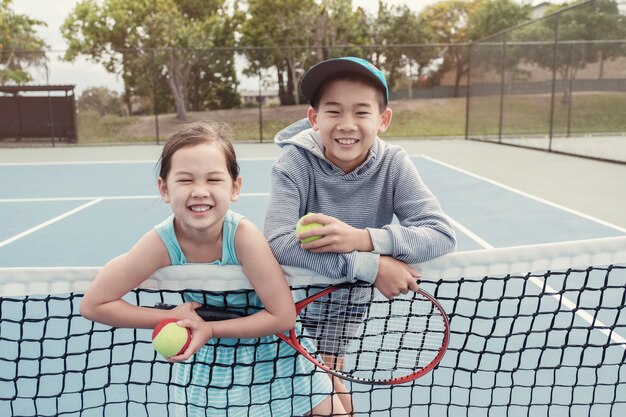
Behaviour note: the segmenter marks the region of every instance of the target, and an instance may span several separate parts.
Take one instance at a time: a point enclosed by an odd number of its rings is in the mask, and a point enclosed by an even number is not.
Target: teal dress
[[[195,354],[192,361],[177,364],[173,379],[176,415],[219,417],[223,416],[235,417],[252,416],[293,416],[305,414],[332,392],[332,384],[328,376],[298,354],[295,350],[273,335],[259,338],[237,339],[212,339]],[[244,291],[226,294],[185,294],[185,299],[215,306],[221,306],[248,311],[250,307],[262,308],[262,303],[254,291]],[[238,265],[234,241],[237,227],[243,216],[229,210],[224,219],[222,259],[211,263],[215,265]],[[174,214],[154,228],[168,250],[172,265],[182,265],[187,263],[174,232]]]

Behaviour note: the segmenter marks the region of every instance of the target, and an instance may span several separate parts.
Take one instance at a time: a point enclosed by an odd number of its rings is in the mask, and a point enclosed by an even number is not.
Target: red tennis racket
[[[442,307],[433,296],[422,290],[387,299],[371,285],[345,283],[323,289],[295,304],[299,324],[287,334],[276,335],[317,366],[330,374],[349,381],[370,384],[403,384],[424,375],[436,367],[446,351],[449,341],[449,320]],[[196,310],[200,317],[208,321],[229,319],[241,317],[241,313],[224,310],[218,307],[202,306]],[[169,309],[174,305],[158,304],[154,307]]]

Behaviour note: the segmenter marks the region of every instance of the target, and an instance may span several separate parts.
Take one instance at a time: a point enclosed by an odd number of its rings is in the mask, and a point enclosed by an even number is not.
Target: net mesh
[[[330,373],[358,383],[403,383],[434,367],[447,347],[447,318],[437,304],[432,302],[429,296],[421,291],[411,292],[387,299],[374,286],[363,284],[342,287],[326,295],[317,294],[315,301],[306,304],[299,314],[299,320],[305,331],[298,336],[304,346],[313,348],[310,352],[319,357],[331,368]],[[305,289],[301,292],[306,297],[312,291]],[[340,367],[336,362],[341,357]]]
[[[411,383],[395,386],[350,385],[357,416],[504,416],[519,415],[564,416],[614,416],[626,401],[626,318],[622,312],[626,303],[626,237],[601,240],[451,254],[419,266],[425,276],[420,286],[438,298],[450,318],[451,335],[449,349],[436,369]],[[49,268],[13,269],[0,269],[0,408],[1,416],[163,416],[199,412],[208,415],[251,415],[253,403],[218,411],[209,404],[192,404],[194,399],[174,395],[185,383],[174,382],[174,368],[153,351],[149,330],[117,329],[83,320],[78,311],[83,292],[98,268]],[[202,288],[205,294],[252,293],[239,268],[195,266],[165,268],[127,296],[127,301],[141,305],[153,305],[157,302],[178,303],[188,288]],[[285,268],[290,284],[302,295],[336,282],[293,268]],[[248,393],[264,392],[266,381],[233,381],[229,388],[238,388]],[[268,404],[301,396],[267,392]],[[281,342],[274,341],[278,356],[295,354]],[[218,364],[206,363],[210,368],[252,366],[248,363]],[[288,411],[272,412],[271,406],[267,415],[291,415]],[[242,339],[242,343],[261,344],[260,339]]]

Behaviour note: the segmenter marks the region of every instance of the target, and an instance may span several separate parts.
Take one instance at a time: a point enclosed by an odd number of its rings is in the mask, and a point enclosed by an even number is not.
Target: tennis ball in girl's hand
[[[190,342],[191,338],[190,330],[177,324],[178,319],[165,319],[158,323],[154,329],[152,335],[152,342],[156,351],[166,358],[168,357],[175,356],[185,351]]]
[[[323,225],[319,223],[311,223],[303,225],[301,220],[314,213],[308,213],[298,220],[296,227],[296,233],[299,234],[308,230],[323,227]],[[317,235],[313,236],[301,240],[301,243],[306,243],[314,241],[321,238],[322,236]]]

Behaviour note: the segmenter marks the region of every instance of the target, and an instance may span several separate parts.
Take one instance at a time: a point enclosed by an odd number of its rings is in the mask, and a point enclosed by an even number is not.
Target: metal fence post
[[[55,147],[56,145],[54,118],[53,109],[51,101],[50,90],[47,93],[48,115],[50,128],[51,140],[52,147]],[[46,85],[50,87],[49,74],[49,69],[47,63],[47,55],[44,62],[45,69]]]
[[[259,138],[260,136],[259,142],[263,144],[263,116],[262,107],[263,103],[262,88],[262,78],[260,68],[258,73],[259,83],[258,107],[259,111]]]
[[[569,70],[568,91],[568,99],[567,103],[568,107],[567,112],[567,130],[566,137],[570,137],[571,131],[571,114],[573,99],[573,54],[575,53],[574,48],[575,44],[570,44]]]
[[[504,112],[505,76],[506,74],[506,48],[507,34],[505,33],[502,40],[502,49],[501,72],[500,99],[499,108],[499,115],[498,138],[498,142],[501,143],[502,141],[503,120]]]
[[[559,20],[560,16],[558,13],[555,18],[555,31],[553,47],[553,57],[552,74],[551,97],[550,113],[549,128],[549,137],[548,152],[552,150],[553,127],[554,121],[555,94],[556,85],[557,67],[558,42],[559,34]]]
[[[155,50],[151,49],[152,74],[153,109],[155,117],[155,126],[156,142],[157,146],[160,143],[159,124],[158,118],[157,95],[156,73],[155,66],[156,68]]]
[[[472,55],[472,50],[473,42],[470,42],[467,47],[468,49],[468,68],[467,77],[466,98],[465,131],[465,140],[469,139],[469,128],[470,106],[470,100],[471,94],[470,96],[471,81],[472,63],[471,59]]]

